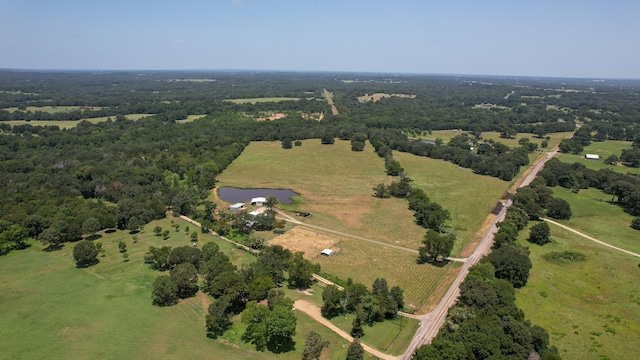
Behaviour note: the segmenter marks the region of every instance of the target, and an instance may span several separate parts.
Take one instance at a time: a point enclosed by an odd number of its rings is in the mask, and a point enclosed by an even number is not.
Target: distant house
[[[327,256],[331,256],[333,253],[334,252],[330,249],[325,249],[321,251],[321,254]]]
[[[235,203],[229,207],[229,211],[234,212],[242,211],[246,209],[246,207],[244,203]]]
[[[585,159],[599,160],[597,159],[599,159],[599,155],[595,154],[585,154]]]
[[[260,206],[264,205],[266,202],[267,201],[265,197],[256,197],[251,200],[251,205],[255,205]]]

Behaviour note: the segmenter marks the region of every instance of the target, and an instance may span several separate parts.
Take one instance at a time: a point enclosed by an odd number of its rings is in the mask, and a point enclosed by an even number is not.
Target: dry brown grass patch
[[[304,252],[304,259],[312,259],[318,256],[322,250],[329,248],[336,252],[340,249],[333,245],[341,240],[329,235],[316,233],[316,232],[299,227],[295,227],[285,233],[269,241],[269,245],[280,245],[288,249],[293,252]]]

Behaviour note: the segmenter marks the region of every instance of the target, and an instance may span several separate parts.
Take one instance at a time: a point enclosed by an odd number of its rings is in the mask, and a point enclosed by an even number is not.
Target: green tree
[[[268,340],[268,349],[275,353],[279,353],[291,350],[294,344],[292,339],[296,332],[297,319],[292,309],[292,308],[284,306],[275,306],[266,319]]]
[[[177,286],[170,276],[166,275],[161,275],[156,278],[153,288],[152,295],[153,304],[159,306],[169,306],[178,303]]]
[[[323,350],[329,345],[329,341],[323,340],[321,336],[312,330],[308,335],[305,341],[302,357],[302,360],[319,360]]]
[[[73,256],[77,267],[81,268],[89,266],[95,264],[97,261],[98,250],[93,242],[86,240],[82,240],[75,245],[73,249]]]
[[[139,229],[140,225],[140,223],[137,217],[135,216],[131,216],[128,221],[127,225],[127,229],[131,232],[133,233],[137,231]]]
[[[64,241],[61,232],[56,228],[51,227],[46,229],[38,236],[38,240],[48,246],[50,250],[59,248]]]
[[[122,256],[124,260],[124,262],[130,261],[129,260],[129,254],[127,253],[123,253]]]
[[[126,243],[123,241],[119,241],[118,247],[120,252],[123,253],[125,253],[127,251],[126,248]]]
[[[495,268],[495,277],[501,279],[505,279],[512,283],[515,288],[520,288],[526,285],[532,264],[529,258],[529,250],[524,247],[503,246],[492,251],[488,256],[488,260],[492,263]]]
[[[292,147],[292,139],[290,138],[283,138],[281,142],[281,147],[284,149],[291,149]]]
[[[265,299],[270,290],[276,287],[275,283],[273,281],[270,277],[266,276],[261,276],[255,278],[252,282],[248,284],[246,290],[249,300],[257,300],[257,301]]]
[[[419,248],[419,253],[418,262],[423,263],[428,261],[435,262],[449,257],[454,245],[456,236],[453,234],[441,234],[434,230],[430,229],[426,234],[423,240],[423,246]]]
[[[364,358],[364,350],[362,347],[358,338],[357,338],[349,345],[347,353],[346,360],[363,360]]]
[[[273,211],[273,210],[279,203],[279,202],[278,198],[274,195],[267,195],[265,205],[269,211]]]
[[[360,338],[364,335],[364,331],[362,325],[362,319],[363,315],[359,316],[361,314],[357,314],[352,323],[352,328],[350,333],[352,337],[356,338]]]
[[[570,205],[566,200],[557,198],[553,198],[549,203],[546,214],[550,217],[556,219],[566,220],[571,218],[572,213]]]
[[[303,289],[308,288],[311,286],[313,279],[312,275],[315,273],[320,271],[320,265],[312,263],[308,260],[303,258],[303,252],[296,252],[290,260],[288,266],[288,274],[289,272],[288,284],[290,288],[294,288]]]
[[[550,228],[546,222],[542,222],[531,227],[529,236],[528,241],[539,245],[543,245],[550,242]]]
[[[198,274],[196,269],[194,265],[190,263],[183,263],[175,266],[170,272],[170,276],[172,280],[176,285],[177,289],[176,295],[180,298],[186,298],[194,296],[198,290]]]
[[[386,185],[382,183],[380,183],[373,188],[373,196],[379,198],[386,198],[390,197],[389,191]]]
[[[163,231],[162,227],[158,226],[155,226],[153,230],[153,231],[156,237],[157,236],[161,236],[162,231]]]
[[[231,303],[228,297],[221,297],[216,299],[209,305],[208,312],[206,316],[206,325],[207,337],[215,339],[222,335],[229,327],[233,323],[230,321],[231,313],[230,311],[231,307]]]
[[[83,222],[82,227],[82,232],[85,234],[89,234],[92,236],[101,229],[101,224],[100,222],[97,218],[93,217],[89,217]]]
[[[162,230],[162,235],[164,240],[167,240],[169,237],[170,231],[168,230],[164,230],[163,232]]]
[[[241,321],[247,326],[242,338],[245,342],[249,342],[255,345],[257,351],[264,351],[268,342],[267,319],[270,314],[270,309],[266,306],[258,304],[254,301],[250,301],[246,306],[246,307],[242,314]]]
[[[198,233],[196,231],[192,231],[194,232],[191,232],[190,237],[191,241],[193,242],[197,242],[198,240]]]
[[[631,226],[633,229],[640,230],[640,217],[637,217],[632,220]]]
[[[335,140],[335,139],[333,135],[334,134],[326,133],[322,135],[321,140],[321,144],[334,144]]]

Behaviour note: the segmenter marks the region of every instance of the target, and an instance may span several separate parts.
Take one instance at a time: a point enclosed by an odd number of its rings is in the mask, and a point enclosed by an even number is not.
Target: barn
[[[251,203],[251,205],[258,206],[263,206],[266,202],[266,198],[264,197],[255,197],[257,198],[252,198]]]

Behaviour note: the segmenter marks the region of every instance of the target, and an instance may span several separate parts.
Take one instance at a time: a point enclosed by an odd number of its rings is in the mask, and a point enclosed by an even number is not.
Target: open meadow
[[[254,104],[260,102],[270,102],[293,101],[297,101],[301,99],[299,98],[285,97],[265,97],[261,98],[252,98],[232,99],[223,100],[238,104],[249,103]]]
[[[550,224],[552,243],[542,246],[526,243],[529,227],[520,233],[520,242],[530,247],[533,266],[527,286],[517,290],[516,303],[533,323],[541,326],[549,331],[551,344],[557,346],[562,357],[566,359],[637,359],[640,352],[640,289],[637,285],[640,281],[640,259],[603,246],[556,226]],[[546,255],[566,251],[578,252],[586,257],[583,261],[549,261],[543,257]]]
[[[456,263],[440,268],[426,264],[420,265],[416,264],[417,253],[415,253],[426,230],[415,224],[412,212],[408,210],[406,201],[398,199],[379,199],[372,197],[372,188],[380,182],[389,183],[393,179],[385,175],[384,162],[374,152],[369,143],[363,152],[351,152],[349,141],[338,141],[332,145],[321,145],[319,140],[306,140],[302,146],[286,150],[281,148],[280,142],[252,142],[245,150],[218,178],[220,186],[267,188],[288,188],[301,195],[295,204],[283,208],[312,212],[312,216],[304,221],[310,224],[407,248],[415,252],[394,249],[343,236],[330,235],[336,238],[334,245],[338,251],[336,256],[315,258],[324,271],[345,280],[349,277],[370,287],[376,277],[386,277],[390,286],[398,285],[405,289],[406,303],[423,312],[435,305],[452,280],[457,270]],[[489,206],[485,211],[484,217],[490,210]]]
[[[609,165],[604,163],[604,160],[610,156],[614,155],[620,157],[622,150],[631,148],[632,141],[621,141],[607,140],[603,142],[598,142],[592,141],[589,146],[584,147],[584,151],[580,154],[562,153],[559,158],[562,162],[569,163],[580,163],[593,170],[608,169],[619,172],[624,173],[640,174],[640,168],[634,168],[621,165]],[[600,159],[598,160],[586,159],[584,154],[594,154],[599,155]]]
[[[86,109],[91,110],[98,110],[102,107],[90,106],[92,107],[76,106],[27,106],[24,111],[34,112],[38,111],[50,113],[55,113],[68,112],[76,110],[82,110]],[[9,107],[11,108],[6,108],[2,109],[9,112],[13,112],[18,111],[18,107]]]
[[[115,116],[105,116],[103,117],[90,118],[79,120],[29,120],[31,121],[23,120],[13,120],[3,121],[1,122],[13,126],[20,125],[24,125],[28,124],[34,126],[57,126],[63,129],[67,129],[75,127],[79,123],[84,120],[88,121],[94,124],[101,122],[107,121],[108,118],[115,119]],[[124,116],[131,120],[138,120],[144,117],[150,116],[153,114],[128,114]]]
[[[541,148],[541,144],[542,140],[531,133],[519,133],[512,139],[501,138],[499,132],[481,132],[482,139],[487,140],[492,140],[496,142],[500,142],[511,147],[517,147],[521,145],[517,142],[522,138],[529,138],[530,142],[537,143],[542,150],[548,150],[559,144],[562,139],[571,135],[571,132],[550,133],[545,136],[549,136],[548,145],[546,149]],[[463,131],[455,130],[436,130],[428,134],[423,135],[419,137],[421,139],[434,141],[438,138],[442,139],[445,144],[453,137],[467,132]]]
[[[322,359],[344,358],[349,343],[302,313],[297,312],[298,324],[294,351],[277,355],[267,352],[256,352],[251,345],[240,341],[239,323],[216,341],[205,336],[205,316],[210,298],[202,293],[169,307],[153,307],[151,299],[152,284],[160,272],[150,269],[142,259],[150,246],[179,246],[191,244],[189,234],[184,231],[185,226],[195,227],[179,219],[173,219],[181,227],[178,233],[171,228],[170,218],[146,224],[145,231],[137,234],[138,242],[134,244],[128,232],[120,231],[110,234],[101,233],[101,241],[106,252],[97,265],[84,269],[77,269],[72,259],[73,243],[68,243],[59,251],[45,252],[41,244],[35,243],[28,249],[14,252],[0,258],[0,321],[3,325],[0,329],[0,359],[138,359],[151,358],[174,359],[196,358],[213,359],[300,359],[306,335],[312,330],[331,342]],[[213,236],[199,234],[199,244],[214,240],[236,265],[255,261],[252,256]],[[171,230],[169,240],[163,240],[150,230],[157,225]],[[130,258],[125,263],[118,249],[118,241],[125,241]]]
[[[568,201],[571,206],[572,216],[570,220],[556,220],[563,224],[606,243],[634,252],[640,253],[640,231],[632,229],[630,225],[634,217],[629,214],[624,212],[622,208],[614,204],[610,203],[612,196],[594,188],[583,189],[577,194],[560,187],[553,187],[554,196]]]

